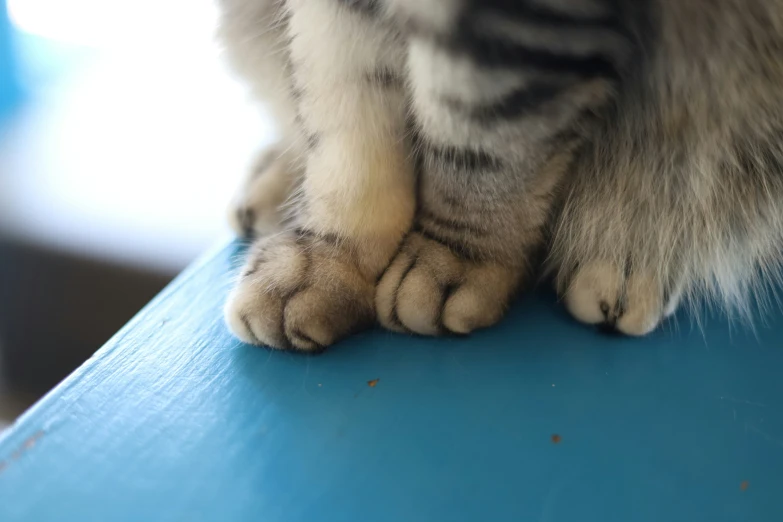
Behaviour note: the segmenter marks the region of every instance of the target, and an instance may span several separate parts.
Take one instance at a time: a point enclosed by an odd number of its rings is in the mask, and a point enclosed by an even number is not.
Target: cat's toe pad
[[[347,253],[336,252],[334,246],[322,244],[310,237],[299,237],[294,234],[286,234],[260,240],[255,244],[237,285],[230,297],[225,309],[226,322],[233,333],[245,342],[281,349],[290,349],[308,352],[317,352],[351,333],[366,327],[373,322],[373,284],[360,274]]]
[[[646,271],[626,271],[614,263],[595,261],[578,268],[572,277],[564,293],[565,304],[570,313],[578,320],[587,324],[599,325],[609,330],[614,330],[627,335],[636,336],[646,335],[655,329],[664,318],[675,311],[677,304],[676,299],[665,295],[664,287],[656,277]]]
[[[491,263],[484,263],[465,259],[440,243],[415,232],[409,235],[399,253],[387,269],[377,286],[375,302],[379,321],[384,327],[398,331],[407,331],[424,335],[435,335],[451,333],[467,334],[474,330],[493,325],[501,319],[519,282],[519,271]]]

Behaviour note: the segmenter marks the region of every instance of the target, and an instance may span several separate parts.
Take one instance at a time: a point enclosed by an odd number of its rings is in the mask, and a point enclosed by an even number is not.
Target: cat
[[[552,277],[567,309],[579,321],[633,336],[649,334],[682,303],[709,298],[733,311],[748,312],[761,287],[779,273],[783,240],[783,0],[221,0],[220,37],[232,66],[273,113],[283,139],[261,157],[236,201],[232,222],[240,233],[256,238],[224,312],[230,329],[241,341],[314,353],[377,321],[390,330],[426,335],[463,334],[498,323],[515,295],[541,268]]]

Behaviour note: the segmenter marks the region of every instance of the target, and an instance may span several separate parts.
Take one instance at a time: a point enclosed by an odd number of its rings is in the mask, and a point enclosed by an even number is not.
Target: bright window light
[[[186,38],[196,33],[209,32],[215,18],[215,9],[211,0],[6,0],[11,21],[21,31],[59,41],[80,45],[104,47],[128,44],[144,45],[151,40],[160,41],[159,38]]]

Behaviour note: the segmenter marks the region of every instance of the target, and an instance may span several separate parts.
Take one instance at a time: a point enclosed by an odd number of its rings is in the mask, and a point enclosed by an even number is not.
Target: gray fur
[[[362,239],[338,232],[340,245],[347,245],[363,277],[379,279],[374,303],[380,322],[388,328],[425,334],[462,333],[497,322],[515,291],[539,268],[537,253],[545,247],[545,269],[553,274],[572,314],[586,323],[605,323],[627,334],[647,334],[685,298],[710,298],[744,313],[764,283],[778,277],[783,239],[783,1],[772,0],[308,0],[336,4],[357,30],[355,45],[379,35],[385,42],[376,62],[356,72],[369,93],[388,93],[390,104],[402,94],[407,100],[409,127],[389,142],[404,143],[417,167],[417,212],[408,235],[384,243],[387,258],[362,253]],[[227,28],[236,26],[231,15],[246,4],[266,5],[256,23],[274,19],[283,47],[303,35],[285,32],[288,16],[300,9],[301,0],[223,0]],[[320,107],[308,91],[314,80],[297,74],[297,59],[283,53],[281,77],[292,85],[282,108],[305,114]],[[287,139],[305,156],[325,144],[321,138],[339,130],[290,123],[290,111],[282,110],[282,125],[296,128]],[[247,76],[246,41],[224,30],[224,41]],[[307,197],[299,199],[298,213],[308,215]],[[263,28],[243,20],[243,27],[266,34]],[[343,320],[341,332],[355,329]]]

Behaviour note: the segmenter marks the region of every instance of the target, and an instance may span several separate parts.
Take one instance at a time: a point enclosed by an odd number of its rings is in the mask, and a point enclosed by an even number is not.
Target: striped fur
[[[765,276],[776,277],[783,242],[783,62],[783,2],[779,0],[223,0],[222,36],[232,62],[260,97],[272,100],[284,137],[262,173],[245,186],[233,216],[238,230],[263,235],[277,225],[278,235],[258,241],[225,311],[229,326],[243,340],[308,351],[320,349],[365,325],[373,315],[387,328],[421,334],[466,333],[498,322],[517,290],[542,266],[553,274],[567,307],[577,319],[637,336],[651,331],[686,298],[707,296],[744,311]]]

